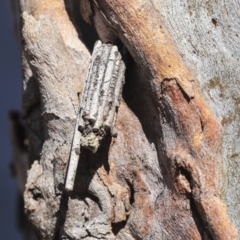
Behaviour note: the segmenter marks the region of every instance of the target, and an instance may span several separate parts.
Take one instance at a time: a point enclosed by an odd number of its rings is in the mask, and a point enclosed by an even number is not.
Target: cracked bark
[[[205,54],[199,52],[197,57],[185,49],[181,42],[185,39],[181,34],[188,27],[180,25],[178,32],[170,24],[175,21],[166,14],[170,5],[172,10],[181,12],[190,6],[191,2],[179,8],[180,1],[171,2],[167,5],[160,0],[156,1],[126,0],[119,1],[101,0],[81,0],[81,8],[78,1],[40,1],[30,0],[20,2],[23,20],[23,63],[24,79],[23,112],[27,126],[29,142],[29,164],[30,168],[24,194],[25,210],[33,227],[37,239],[223,239],[237,239],[237,229],[240,225],[235,213],[228,209],[223,201],[230,201],[223,197],[224,168],[225,130],[228,126],[226,122],[220,122],[221,118],[208,96],[208,90],[202,88],[203,74],[197,72],[198,68],[189,63],[198,57],[198,61],[204,61]],[[68,193],[63,190],[80,97],[90,58],[90,54],[80,38],[79,30],[82,26],[76,6],[81,11],[84,20],[94,25],[102,42],[112,42],[127,49],[128,61],[126,61],[126,82],[116,121],[117,139],[108,137],[103,139],[97,152],[93,153],[86,149],[82,149],[73,193]],[[198,42],[204,45],[206,37],[201,35],[192,44],[196,52]],[[194,36],[199,34],[193,27],[191,34]],[[197,9],[190,14],[198,14]],[[72,13],[71,21],[67,13]],[[215,82],[213,88],[220,84]],[[181,41],[175,40],[181,37]]]

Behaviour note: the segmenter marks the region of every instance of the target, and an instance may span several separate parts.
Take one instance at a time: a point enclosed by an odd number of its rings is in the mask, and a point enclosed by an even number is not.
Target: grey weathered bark
[[[23,112],[27,125],[29,141],[29,170],[24,196],[26,214],[34,227],[33,231],[38,239],[220,239],[237,239],[237,233],[240,228],[238,190],[239,175],[238,164],[240,149],[238,102],[240,98],[240,91],[238,82],[240,53],[238,49],[240,24],[237,1],[209,1],[202,3],[193,1],[131,0],[114,1],[108,0],[87,0],[75,1],[50,1],[22,0],[20,3],[23,20],[23,65],[24,79]],[[112,42],[128,49],[129,60],[126,64],[126,81],[116,123],[118,135],[116,139],[107,138],[103,140],[98,151],[94,154],[88,150],[82,149],[73,193],[64,192],[64,185],[79,101],[90,58],[90,53],[79,37],[81,26],[76,6],[80,9],[83,19],[94,24],[100,39],[104,42]]]

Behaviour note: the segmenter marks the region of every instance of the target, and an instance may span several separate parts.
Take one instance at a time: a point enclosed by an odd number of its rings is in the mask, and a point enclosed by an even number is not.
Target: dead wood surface
[[[126,83],[116,122],[116,128],[118,135],[116,139],[107,138],[102,142],[98,151],[94,154],[88,150],[82,149],[74,190],[72,194],[64,192],[64,185],[79,101],[86,72],[90,57],[88,50],[79,38],[74,26],[70,20],[62,0],[42,1],[20,1],[23,20],[23,59],[24,81],[23,113],[28,126],[29,142],[29,160],[31,167],[29,171],[24,197],[25,203],[25,210],[35,228],[38,239],[223,239],[237,239],[237,231],[229,219],[226,206],[220,198],[220,186],[222,170],[221,149],[222,129],[221,124],[210,109],[199,92],[197,81],[180,55],[162,19],[159,9],[151,1],[131,0],[113,1],[107,0],[81,1],[81,11],[84,19],[94,24],[102,41],[116,41],[123,44],[131,55],[127,64]]]

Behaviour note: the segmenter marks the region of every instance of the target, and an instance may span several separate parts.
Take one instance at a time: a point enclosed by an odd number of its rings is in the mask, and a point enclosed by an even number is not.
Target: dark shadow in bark
[[[119,233],[119,231],[125,227],[127,220],[125,221],[120,222],[116,223],[112,223],[111,226],[112,224],[112,231],[115,236]]]
[[[61,195],[60,203],[59,207],[59,211],[55,214],[57,214],[57,219],[55,227],[55,233],[54,240],[58,240],[60,239],[61,229],[62,231],[62,226],[64,226],[65,218],[66,220],[66,215],[68,208],[68,194],[65,192],[64,191]]]
[[[83,42],[86,46],[90,52],[92,52],[94,44],[99,38],[94,26],[86,23],[81,16],[80,9],[80,1],[66,0],[64,0],[67,12],[78,33],[79,37]]]
[[[96,153],[92,153],[91,151],[87,149],[81,148],[80,160],[79,160],[77,172],[74,187],[74,192],[81,194],[79,195],[86,194],[90,183],[97,169],[103,166],[106,171],[109,172],[108,154],[112,138],[108,136],[107,137],[103,139],[97,152]]]
[[[131,184],[130,182],[127,178],[126,181],[126,182],[130,190],[130,200],[129,198],[130,205],[133,205],[134,201],[134,195],[135,191],[134,190],[132,182]]]
[[[55,227],[55,234],[54,239],[56,240],[60,239],[61,233],[66,219],[66,215],[68,210],[68,201],[69,197],[75,198],[77,194],[83,201],[87,197],[97,203],[102,212],[101,206],[97,197],[93,195],[88,192],[89,185],[92,180],[97,169],[103,166],[107,172],[109,172],[108,155],[109,150],[111,142],[111,137],[107,137],[103,139],[97,152],[94,154],[88,149],[81,148],[81,152],[78,167],[74,185],[74,189],[73,192],[69,192],[63,191],[61,196],[59,209],[60,209],[57,213],[57,221]]]
[[[126,103],[131,110],[138,118],[142,126],[144,133],[147,138],[149,143],[155,145],[157,151],[159,167],[162,175],[164,183],[168,186],[169,189],[173,189],[172,181],[163,160],[166,157],[164,153],[164,147],[161,143],[162,134],[161,121],[160,117],[159,110],[156,104],[157,94],[153,92],[150,83],[149,79],[151,76],[143,72],[140,67],[136,63],[130,55],[128,59],[128,64],[126,70],[126,82],[123,89],[123,97]],[[156,89],[160,91],[160,86],[155,86]]]
[[[209,230],[206,223],[204,221],[200,213],[199,212],[195,202],[192,196],[191,195],[189,199],[190,201],[190,205],[192,212],[192,216],[194,220],[200,235],[201,235],[201,239],[206,240],[213,240],[212,235]]]
[[[190,201],[190,205],[192,216],[197,228],[200,235],[201,235],[201,239],[206,240],[212,240],[214,239],[210,236],[212,235],[209,230],[206,223],[202,217],[196,205],[196,203],[193,197],[191,191],[190,193],[186,193],[186,196],[189,201]],[[192,184],[192,179],[191,175],[187,170],[182,167],[177,167],[175,175],[176,178],[178,174],[179,175],[185,176],[190,185],[191,190],[192,189],[191,182]]]

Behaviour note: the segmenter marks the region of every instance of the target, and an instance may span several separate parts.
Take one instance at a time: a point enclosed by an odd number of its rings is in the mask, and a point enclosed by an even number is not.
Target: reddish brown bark
[[[40,110],[43,119],[41,125],[44,130],[44,144],[41,151],[36,150],[35,156],[40,156],[30,169],[25,192],[25,205],[27,213],[41,239],[53,239],[60,236],[69,239],[97,238],[106,239],[237,239],[237,231],[228,218],[226,207],[219,197],[219,186],[222,164],[220,151],[221,125],[203,99],[197,88],[195,79],[179,54],[158,12],[150,1],[132,0],[113,1],[109,0],[81,1],[83,16],[88,21],[92,20],[101,39],[106,42],[111,41],[125,46],[131,55],[127,64],[126,83],[123,93],[124,98],[119,109],[116,124],[118,135],[116,139],[107,138],[100,147],[99,151],[95,154],[83,149],[81,155],[73,194],[65,193],[63,188],[78,104],[78,95],[82,88],[85,73],[88,66],[89,56],[85,47],[79,40],[73,25],[70,21],[62,1],[40,1],[30,0],[28,12],[35,18],[25,15],[24,37],[25,43],[24,54],[38,84],[41,102]],[[26,118],[31,122],[32,118],[30,113]],[[35,140],[30,137],[30,144]],[[40,14],[47,15],[40,18]],[[48,37],[53,40],[48,42]]]

